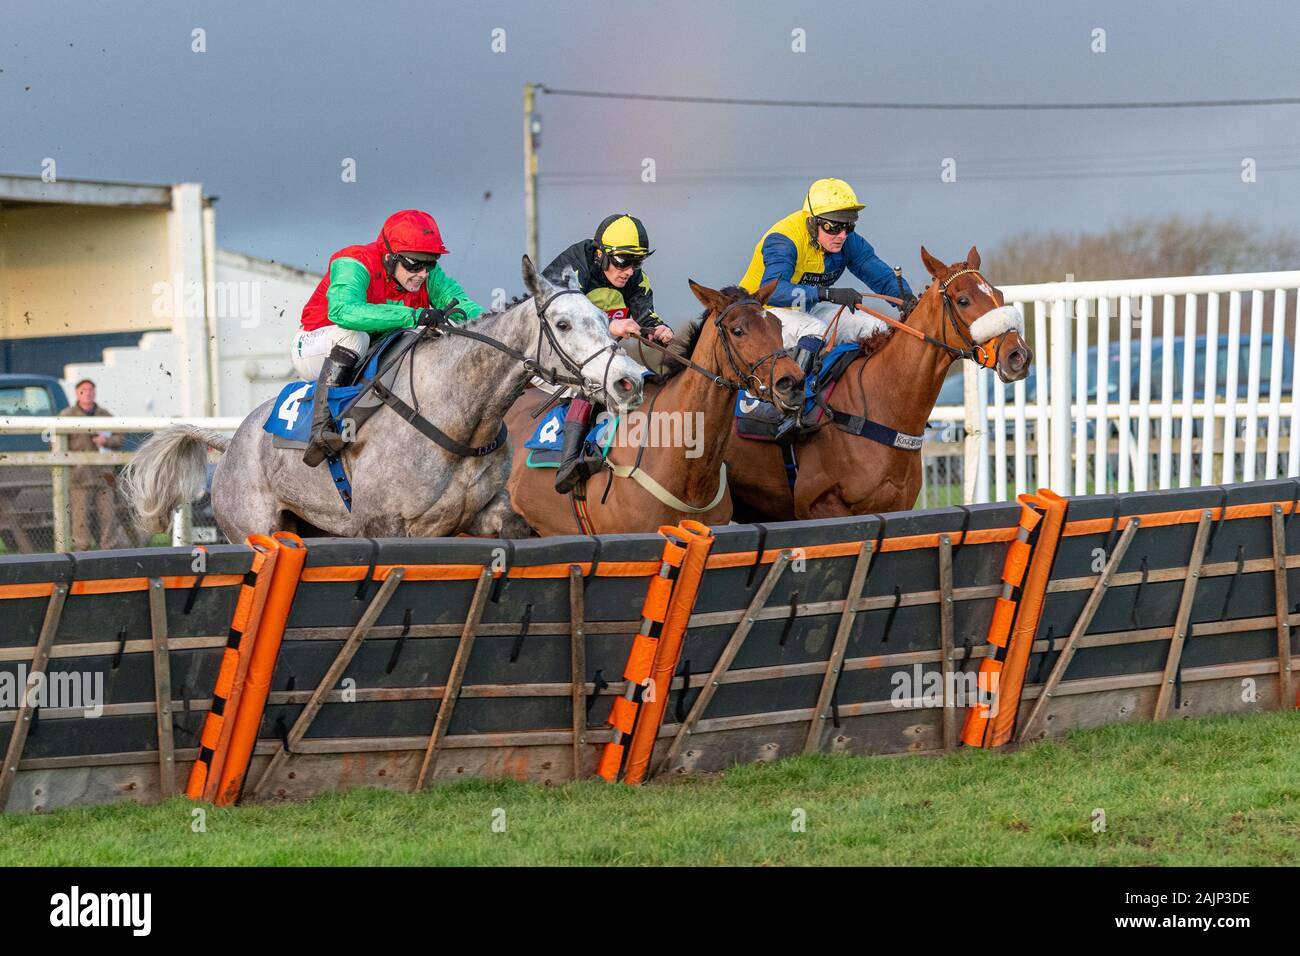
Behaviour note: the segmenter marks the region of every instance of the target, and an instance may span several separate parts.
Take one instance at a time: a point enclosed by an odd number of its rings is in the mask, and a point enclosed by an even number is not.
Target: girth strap
[[[402,418],[431,440],[447,451],[464,458],[482,457],[496,451],[505,445],[508,433],[507,427],[503,422],[496,437],[488,444],[476,447],[469,446],[452,438],[430,422],[397,396],[388,388],[376,380],[372,387],[376,395]]]
[[[909,435],[863,417],[853,415],[825,406],[829,412],[833,423],[839,428],[849,433],[872,440],[884,445],[906,451],[920,452],[923,442],[923,436]]]

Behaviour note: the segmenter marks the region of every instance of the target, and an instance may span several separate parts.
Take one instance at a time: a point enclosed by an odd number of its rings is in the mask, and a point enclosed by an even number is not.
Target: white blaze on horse
[[[379,408],[340,455],[352,486],[351,511],[345,505],[327,468],[305,466],[298,451],[273,447],[271,435],[263,427],[275,403],[266,401],[248,416],[231,439],[191,425],[172,426],[146,442],[123,474],[125,494],[144,530],[163,531],[176,508],[204,494],[208,448],[222,453],[212,484],[213,510],[222,532],[234,543],[251,534],[286,530],[342,536],[450,536],[462,533],[490,537],[523,537],[530,530],[513,510],[505,489],[511,454],[502,436],[504,417],[534,374],[569,383],[614,408],[629,411],[641,405],[643,368],[622,352],[609,332],[607,316],[583,295],[551,284],[525,256],[522,275],[529,296],[501,312],[485,314],[458,328],[442,328],[440,336],[423,335],[408,352],[389,387],[397,402]],[[407,405],[448,442],[434,441],[393,408]]]

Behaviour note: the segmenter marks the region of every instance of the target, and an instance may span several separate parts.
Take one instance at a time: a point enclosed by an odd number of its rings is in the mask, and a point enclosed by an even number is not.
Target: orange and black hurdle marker
[[[596,773],[608,782],[616,782],[622,772],[625,783],[639,783],[645,776],[666,703],[690,612],[693,607],[713,539],[712,530],[699,522],[687,520],[676,526],[660,526],[659,533],[665,537],[664,554],[658,574],[652,578],[643,604],[641,625],[632,647],[624,673],[627,687],[623,695],[614,700],[608,723],[614,728],[612,741],[606,745]]]

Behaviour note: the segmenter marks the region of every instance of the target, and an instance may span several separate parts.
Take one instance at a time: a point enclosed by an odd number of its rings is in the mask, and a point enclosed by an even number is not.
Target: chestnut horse
[[[1023,322],[1004,302],[1004,296],[979,273],[980,256],[972,246],[965,261],[946,265],[921,248],[921,259],[933,279],[905,320],[907,325],[927,338],[896,331],[880,333],[863,344],[863,353],[848,366],[831,393],[828,408],[860,418],[859,422],[835,424],[823,420],[820,428],[794,447],[799,471],[792,491],[788,481],[781,449],[774,444],[738,438],[732,439],[726,455],[737,520],[784,520],[866,514],[912,509],[923,481],[921,450],[887,445],[847,429],[867,418],[905,436],[922,436],[952,361],[963,357],[995,369],[1003,382],[1014,382],[1027,376],[1033,357],[1023,338]]]
[[[688,516],[708,524],[726,524],[733,512],[723,458],[731,433],[737,391],[747,388],[787,410],[796,409],[803,395],[803,372],[783,350],[781,324],[763,307],[777,285],[774,280],[752,296],[737,287],[716,291],[691,282],[689,286],[707,310],[682,337],[681,351],[689,354],[689,361],[665,356],[666,373],[645,384],[646,404],[619,421],[603,472],[594,476],[571,497],[554,491],[554,469],[528,467],[525,443],[538,423],[532,414],[548,397],[534,388],[525,393],[505,417],[513,453],[512,471],[507,486],[514,509],[539,535],[650,532]]]

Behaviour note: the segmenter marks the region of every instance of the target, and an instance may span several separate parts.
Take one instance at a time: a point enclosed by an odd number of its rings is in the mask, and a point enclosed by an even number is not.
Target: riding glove
[[[850,288],[824,288],[822,294],[822,300],[855,309],[862,301],[862,295],[857,290]]]
[[[446,323],[445,313],[441,310],[433,308],[416,309],[415,322],[416,327],[429,327],[432,333],[439,334],[438,327]]]

